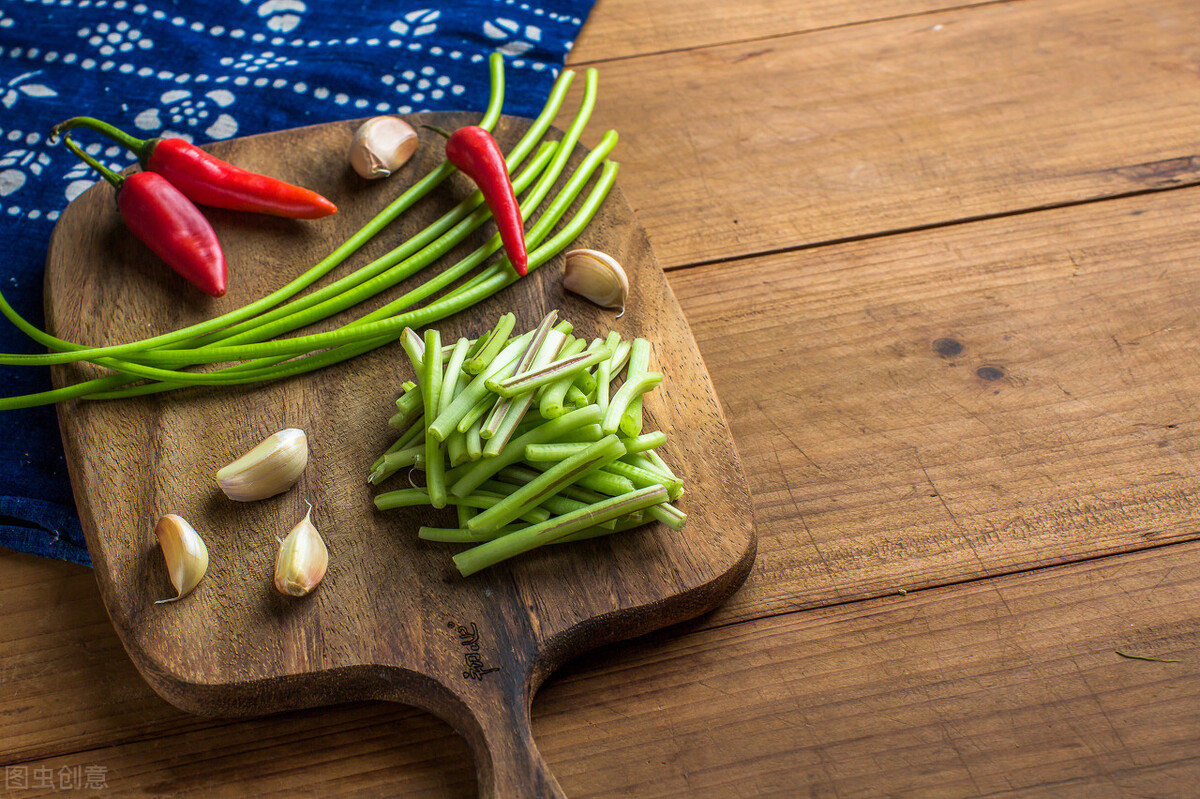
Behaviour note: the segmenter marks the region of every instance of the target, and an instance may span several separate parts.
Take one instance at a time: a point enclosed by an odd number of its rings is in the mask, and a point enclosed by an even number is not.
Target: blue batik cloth
[[[80,113],[101,118],[144,138],[173,134],[199,143],[342,119],[431,110],[483,110],[489,94],[487,56],[496,49],[506,55],[506,113],[533,117],[541,108],[594,0],[470,0],[448,3],[390,1],[228,0],[213,3],[117,0],[0,0],[0,240],[4,249],[0,288],[19,313],[41,326],[43,268],[51,230],[65,206],[96,180],[64,147],[48,146],[46,133],[55,123]],[[0,546],[81,563],[90,563],[75,510],[53,407],[0,413]],[[14,395],[50,389],[47,369],[0,367],[0,395]],[[0,318],[0,352],[39,352],[38,347]],[[91,142],[88,152],[118,170],[132,165],[136,158],[115,146]]]

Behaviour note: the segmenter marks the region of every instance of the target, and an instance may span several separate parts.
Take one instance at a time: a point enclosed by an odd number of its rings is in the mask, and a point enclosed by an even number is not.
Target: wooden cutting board
[[[453,525],[453,511],[376,512],[366,474],[371,463],[394,438],[387,424],[401,383],[413,375],[397,343],[317,373],[265,386],[193,389],[129,400],[62,403],[58,412],[75,496],[106,608],[131,658],[157,692],[186,711],[241,716],[362,699],[394,700],[427,709],[451,723],[472,745],[483,796],[541,796],[561,793],[531,741],[530,706],[534,691],[561,662],[591,648],[689,619],[712,609],[741,585],[754,558],[755,538],[748,492],[727,425],[686,322],[625,198],[616,189],[577,244],[609,252],[627,267],[633,288],[628,312],[621,318],[560,290],[561,258],[468,312],[438,323],[444,340],[479,336],[510,308],[523,331],[554,307],[590,339],[609,329],[650,339],[664,382],[646,401],[647,429],[663,429],[671,438],[663,456],[686,481],[688,492],[679,504],[690,516],[681,533],[658,524],[576,545],[548,547],[464,580],[450,562],[456,546],[423,542],[415,536],[419,524]],[[46,276],[46,323],[59,337],[99,345],[145,337],[211,317],[269,293],[326,254],[441,158],[442,141],[428,134],[411,162],[388,180],[366,183],[346,168],[345,152],[357,123],[348,121],[225,142],[210,147],[221,158],[316,189],[338,203],[338,215],[308,223],[208,209],[231,265],[228,295],[218,301],[201,295],[157,260],[120,222],[109,186],[99,184],[74,201],[59,220],[50,248]],[[214,472],[271,433],[290,426],[306,430],[312,451],[298,486],[278,497],[247,504],[229,502],[216,486]],[[300,600],[279,595],[271,584],[277,540],[304,516],[306,500],[332,554],[328,574],[315,594]],[[211,560],[208,575],[193,593],[178,603],[154,604],[173,593],[151,529],[164,513],[180,513],[206,538]],[[450,207],[474,187],[456,174],[356,256],[353,266],[384,253]],[[505,117],[496,131],[502,145],[511,147],[528,123]],[[434,114],[418,119],[449,129],[475,121],[466,115]],[[87,365],[55,368],[59,386],[96,372]],[[490,231],[487,227],[467,244],[473,248]]]

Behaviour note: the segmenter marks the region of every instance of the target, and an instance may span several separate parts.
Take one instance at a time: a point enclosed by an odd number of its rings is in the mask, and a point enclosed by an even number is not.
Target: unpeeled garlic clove
[[[311,521],[311,504],[306,515],[282,541],[276,562],[274,581],[276,588],[282,593],[292,596],[304,596],[311,592],[323,579],[328,565],[328,550],[321,536]]]
[[[394,116],[378,116],[370,119],[363,123],[356,132],[349,150],[349,160],[355,171],[363,178],[372,179],[387,177],[406,162],[415,151],[418,145],[417,133],[408,123]]]
[[[266,498],[283,492],[293,485],[305,468],[308,458],[307,440],[304,431],[292,427],[275,433],[245,454],[217,472],[217,481],[225,495],[234,501],[252,501]]]
[[[563,279],[563,285],[567,290],[580,295],[601,307],[621,309],[618,318],[624,314],[629,285],[626,273],[617,261],[606,253],[589,249],[579,249],[566,252]]]
[[[177,596],[161,600],[157,600],[156,604],[178,600],[192,591],[204,576],[208,566],[209,558],[206,545],[190,524],[180,516],[168,513],[159,519],[154,530],[165,559],[171,581],[177,590]]]

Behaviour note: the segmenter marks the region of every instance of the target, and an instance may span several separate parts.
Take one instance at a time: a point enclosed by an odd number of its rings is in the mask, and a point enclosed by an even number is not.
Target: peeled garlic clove
[[[209,560],[207,548],[203,541],[190,524],[180,516],[173,514],[167,514],[159,519],[154,530],[165,559],[171,581],[178,593],[176,597],[160,600],[155,604],[178,600],[193,590],[206,573]]]
[[[567,290],[580,295],[602,307],[620,309],[619,317],[624,313],[629,287],[627,275],[618,262],[606,253],[588,249],[579,249],[566,252],[563,279],[563,285]]]
[[[235,501],[252,501],[266,498],[283,492],[294,484],[306,466],[308,457],[307,439],[303,430],[291,428],[277,432],[236,460],[219,470],[216,475],[218,483],[226,496]]]
[[[381,116],[368,119],[357,131],[349,149],[349,160],[355,171],[365,179],[376,179],[386,177],[405,163],[415,151],[418,145],[417,133],[409,124],[394,116]]]
[[[328,565],[328,550],[319,533],[311,521],[311,504],[305,518],[295,526],[282,542],[277,556],[274,581],[277,589],[282,593],[293,596],[303,596],[311,592],[323,579]]]

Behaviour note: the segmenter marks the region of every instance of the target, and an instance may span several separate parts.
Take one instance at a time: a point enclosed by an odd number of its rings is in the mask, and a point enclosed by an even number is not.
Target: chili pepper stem
[[[118,190],[124,182],[124,178],[109,168],[104,166],[91,156],[86,153],[68,136],[64,135],[63,140],[68,149],[100,174],[106,180]]]
[[[82,116],[72,118],[60,123],[52,128],[50,133],[51,143],[55,143],[59,135],[75,128],[85,128],[102,134],[135,153],[141,162],[148,158],[155,140],[141,140],[110,124],[91,117]]]

